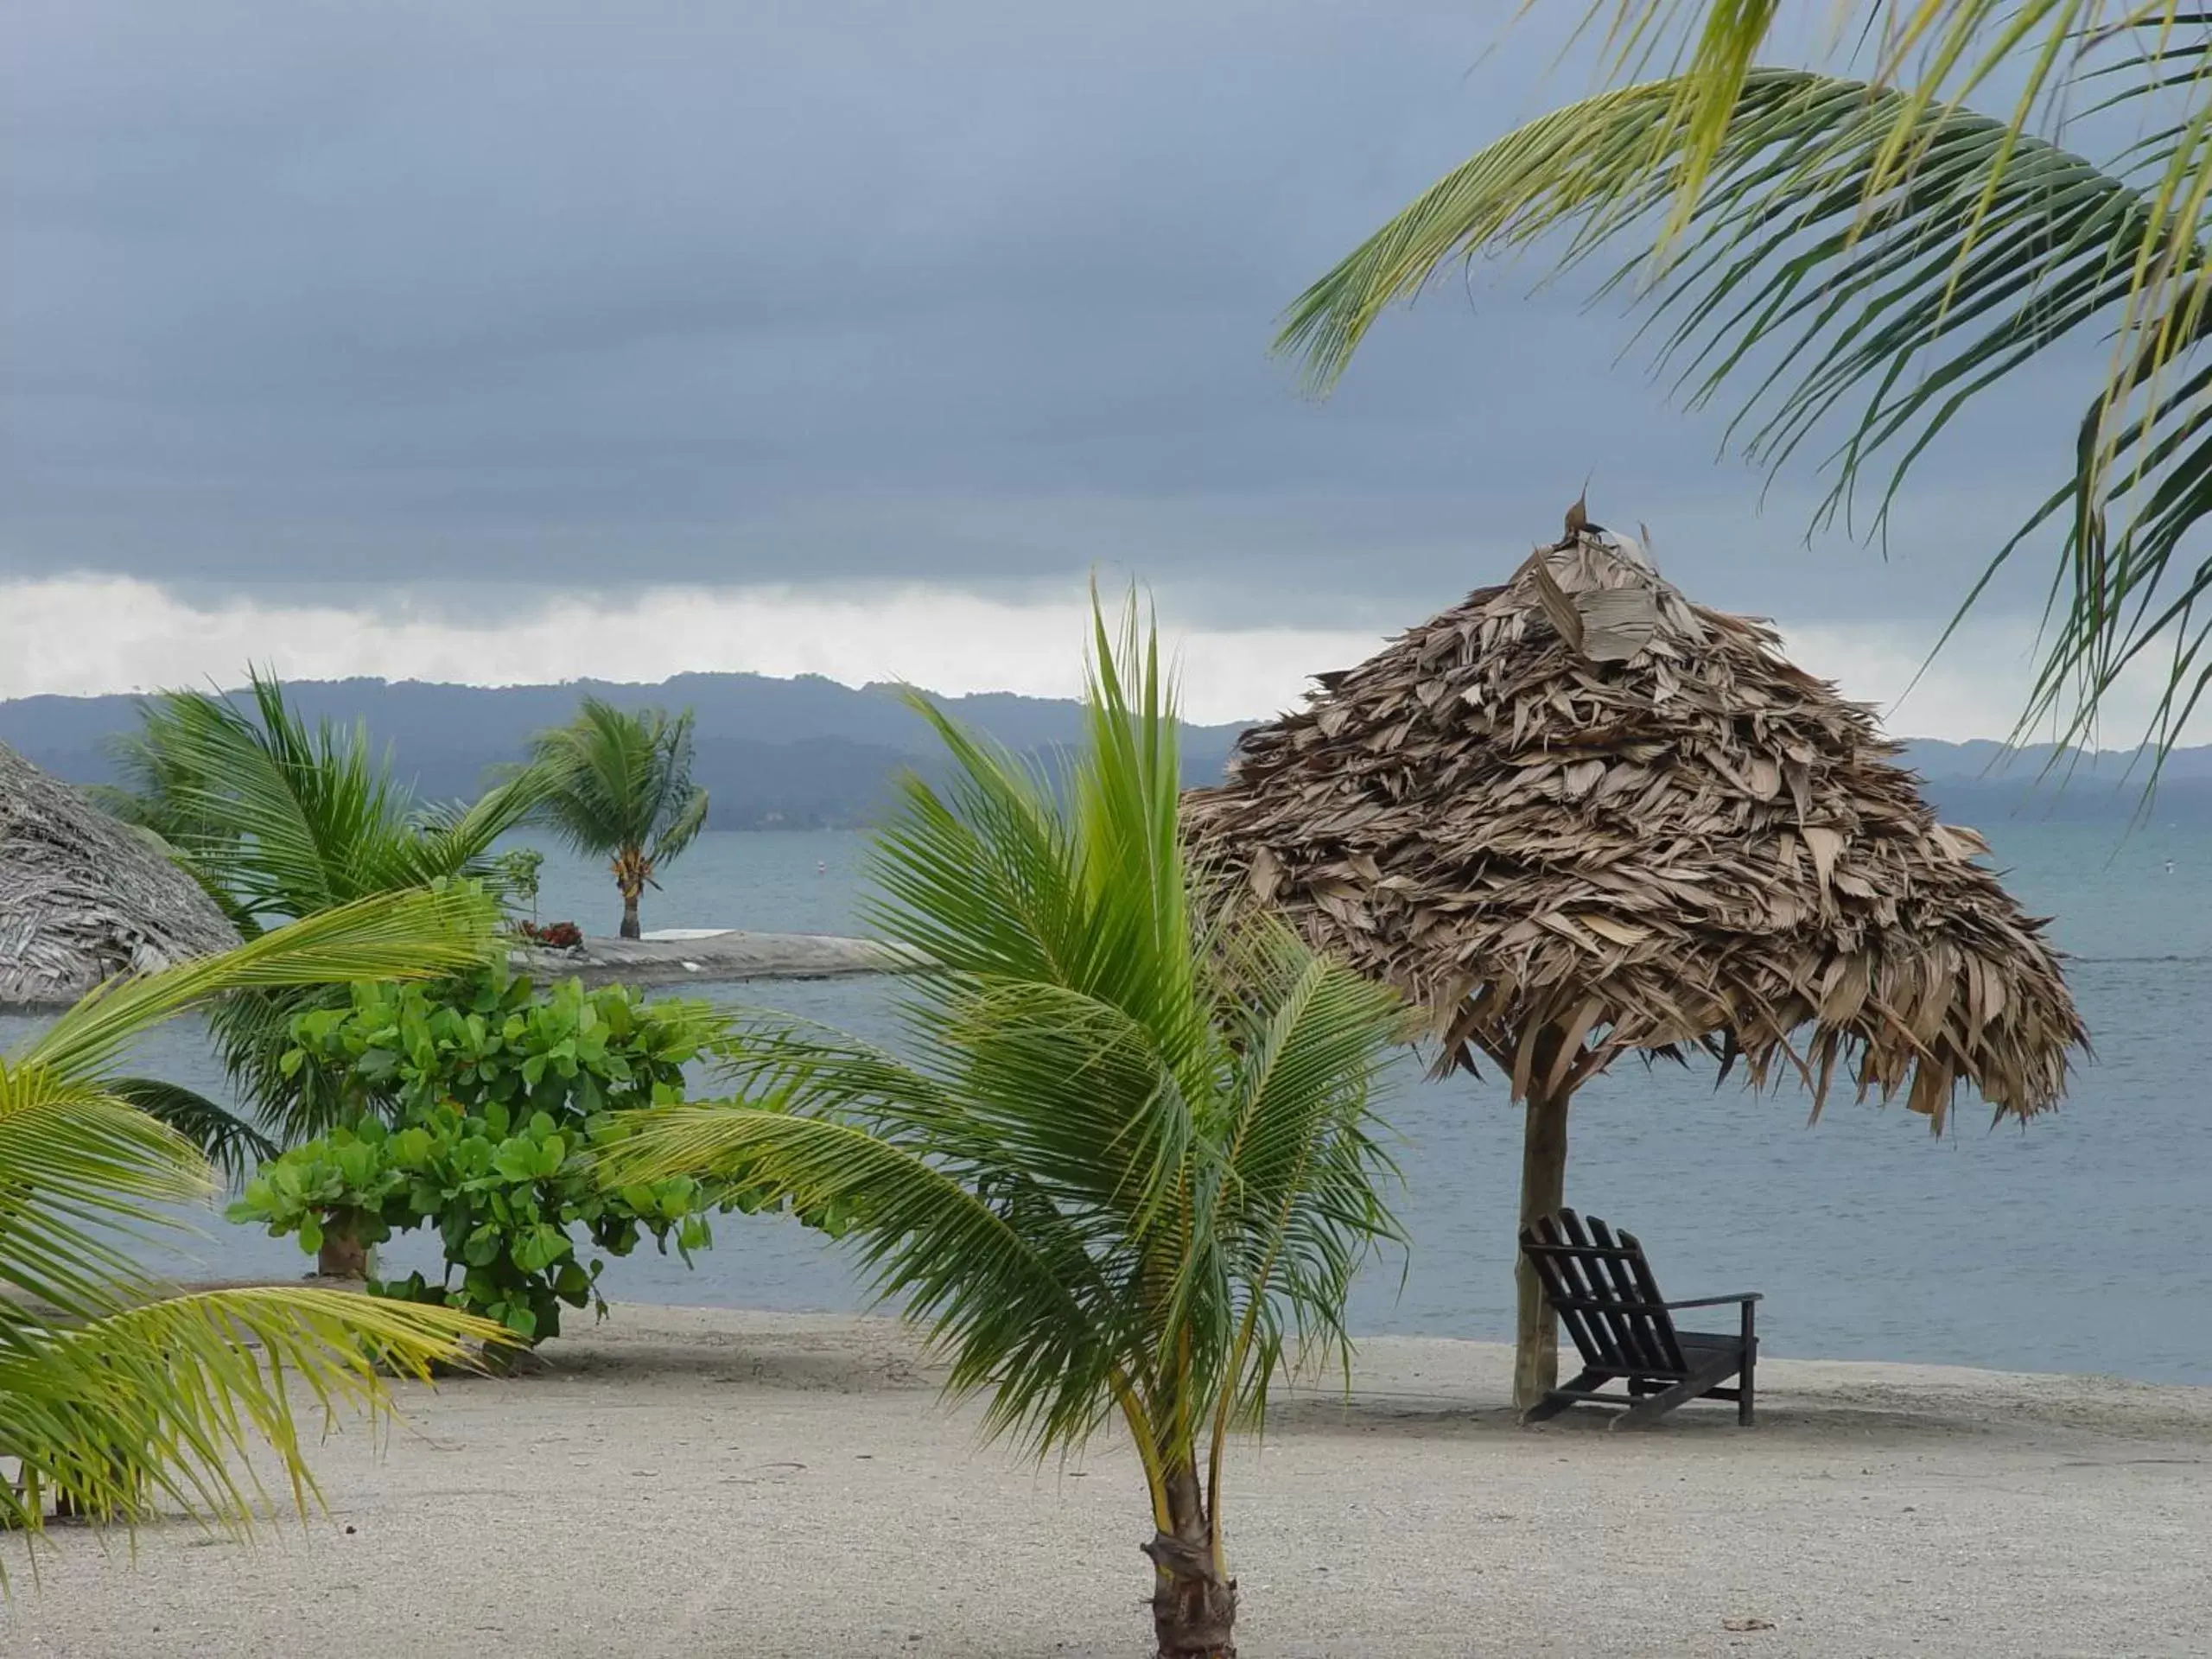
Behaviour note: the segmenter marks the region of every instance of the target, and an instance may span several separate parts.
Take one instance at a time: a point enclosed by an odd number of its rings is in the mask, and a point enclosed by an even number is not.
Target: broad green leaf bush
[[[370,1248],[417,1228],[437,1230],[446,1269],[435,1283],[420,1272],[369,1283],[380,1294],[477,1313],[532,1343],[559,1334],[562,1307],[605,1309],[596,1285],[607,1257],[627,1255],[645,1237],[683,1257],[712,1243],[709,1211],[757,1208],[757,1197],[736,1182],[709,1187],[688,1176],[606,1187],[594,1176],[595,1160],[632,1128],[613,1115],[626,1109],[683,1101],[685,1064],[717,1051],[726,1022],[706,1003],[653,1001],[620,985],[589,991],[572,979],[540,994],[527,979],[498,975],[439,984],[358,986],[347,1007],[309,1013],[295,1022],[288,1071],[311,1065],[341,1080],[352,1109],[349,1122],[262,1166],[228,1213],[317,1252],[334,1228]]]

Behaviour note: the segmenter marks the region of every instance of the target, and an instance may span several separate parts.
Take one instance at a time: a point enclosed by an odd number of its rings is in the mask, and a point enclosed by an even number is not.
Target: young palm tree
[[[1399,1236],[1378,1191],[1389,1166],[1375,1140],[1370,1095],[1404,1020],[1395,997],[1302,947],[1279,922],[1230,918],[1198,891],[1179,835],[1176,733],[1154,647],[1140,650],[1133,620],[1116,654],[1100,623],[1084,752],[1051,782],[912,699],[942,736],[952,765],[944,793],[911,777],[875,856],[881,929],[938,965],[908,982],[909,1061],[818,1028],[763,1019],[740,1038],[734,1066],[746,1100],[642,1112],[611,1178],[681,1172],[767,1184],[800,1206],[842,1215],[877,1288],[949,1354],[953,1390],[988,1394],[986,1426],[1041,1454],[1079,1446],[1109,1421],[1128,1431],[1151,1496],[1154,1636],[1165,1656],[1231,1655],[1237,1592],[1224,1555],[1224,1452],[1232,1430],[1258,1422],[1286,1361],[1347,1357],[1342,1310],[1351,1274],[1375,1245]]]
[[[288,705],[280,683],[256,672],[248,710],[226,698],[194,692],[167,692],[143,705],[141,728],[113,750],[126,785],[103,797],[110,810],[162,835],[249,939],[272,925],[378,894],[415,890],[443,879],[465,878],[498,886],[489,849],[535,803],[536,780],[524,776],[497,786],[466,809],[423,808],[391,779],[388,759],[373,750],[363,728],[308,723]],[[287,1142],[325,1131],[347,1110],[334,1080],[312,1066],[283,1071],[294,1017],[329,1000],[324,987],[247,991],[216,1002],[208,1016],[220,1059],[263,1126]],[[270,1148],[270,1141],[217,1104],[173,1085],[144,1085],[136,1097],[216,1154],[226,1169]]]
[[[645,887],[658,887],[655,872],[678,855],[705,825],[709,794],[691,782],[693,715],[690,709],[673,718],[656,709],[633,714],[588,696],[570,725],[538,733],[531,744],[531,761],[519,775],[537,777],[544,791],[537,815],[574,849],[585,855],[607,856],[623,902],[620,938],[640,938],[639,903]]]
[[[1647,308],[1659,353],[1694,404],[1738,385],[1748,394],[1728,433],[1752,456],[1778,466],[1830,415],[1842,419],[1819,523],[1844,512],[1868,468],[1878,482],[1878,533],[1901,481],[1961,409],[2063,350],[2088,363],[2080,401],[2066,410],[2073,464],[1998,550],[1968,605],[2031,537],[2050,531],[2057,551],[2047,649],[2020,729],[2052,719],[2065,740],[2080,739],[2121,672],[2163,651],[2168,686],[2151,735],[2167,746],[2212,680],[2212,626],[2202,613],[2212,556],[2183,545],[2212,512],[2211,359],[2212,14],[2161,0],[1872,0],[1833,8],[1832,47],[1815,65],[1762,66],[1758,59],[1794,9],[1732,0],[1593,0],[1584,22],[1613,86],[1543,116],[1486,146],[1408,207],[1300,298],[1282,337],[1325,385],[1342,372],[1378,314],[1454,260],[1540,243],[1568,266],[1618,249],[1611,279]],[[1999,114],[1968,107],[1997,81],[2015,89]]]
[[[94,1521],[134,1520],[164,1504],[244,1529],[257,1485],[237,1462],[256,1440],[273,1447],[300,1502],[311,1491],[289,1385],[303,1382],[322,1406],[387,1409],[391,1402],[379,1368],[422,1378],[433,1361],[460,1359],[462,1339],[502,1340],[499,1327],[449,1311],[321,1289],[265,1287],[170,1296],[126,1251],[131,1238],[179,1224],[162,1206],[206,1198],[212,1187],[208,1166],[186,1138],[133,1106],[116,1085],[118,1061],[155,1024],[235,991],[446,974],[481,963],[490,944],[487,906],[467,893],[451,890],[362,901],[269,931],[234,950],[154,975],[111,981],[0,1063],[0,1460],[14,1460],[16,1482],[0,1481],[0,1526],[38,1530],[50,1497]]]

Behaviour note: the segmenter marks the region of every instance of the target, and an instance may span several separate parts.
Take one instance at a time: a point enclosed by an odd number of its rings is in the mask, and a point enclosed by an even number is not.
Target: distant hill
[[[696,776],[712,796],[711,825],[723,829],[850,827],[872,821],[886,802],[891,780],[904,768],[934,769],[938,746],[926,724],[904,706],[891,686],[849,687],[817,676],[784,679],[750,674],[684,674],[655,685],[581,681],[556,685],[493,688],[374,679],[287,682],[287,698],[308,718],[362,722],[392,753],[395,772],[428,800],[472,797],[491,766],[518,758],[530,733],[567,721],[586,693],[626,707],[692,707],[697,715]],[[103,741],[136,725],[135,698],[125,696],[0,700],[0,739],[53,773],[75,783],[111,779]],[[938,699],[948,713],[1017,750],[1039,753],[1077,740],[1081,708],[1076,702],[995,693]],[[1186,776],[1195,782],[1218,778],[1239,725],[1186,727],[1183,739]]]
[[[657,685],[593,682],[498,688],[372,679],[288,683],[287,693],[308,716],[364,721],[423,798],[450,800],[475,793],[488,766],[516,758],[530,733],[569,718],[581,695],[592,693],[623,706],[694,707],[697,714],[697,776],[713,795],[712,824],[723,829],[849,827],[872,822],[885,803],[890,781],[903,767],[934,768],[935,739],[887,685],[854,689],[817,676],[787,679],[736,673],[680,675]],[[1997,743],[1910,740],[1904,759],[1926,779],[1930,798],[1947,819],[1987,827],[2010,820],[2121,823],[2138,810],[2149,758],[2139,751],[2101,751],[2056,766],[2049,747],[2008,753]],[[111,774],[101,742],[136,723],[132,697],[39,697],[0,702],[0,738],[48,770],[74,782],[106,781]],[[993,693],[938,699],[947,712],[1021,752],[1044,752],[1077,739],[1080,709],[1076,702]],[[2212,747],[2180,749],[2169,757],[2152,817],[2158,822],[2212,823]],[[1241,724],[1188,727],[1184,740],[1186,779],[1194,783],[1217,779]]]
[[[2063,752],[2049,744],[2009,751],[1993,741],[1957,743],[1908,739],[1903,761],[1923,776],[1927,795],[1947,820],[1986,828],[2010,821],[2122,823],[2141,812],[2148,823],[2212,823],[2212,746],[2177,748],[2164,760],[2154,799],[2145,811],[2144,791],[2152,773],[2156,756],[2147,749]]]

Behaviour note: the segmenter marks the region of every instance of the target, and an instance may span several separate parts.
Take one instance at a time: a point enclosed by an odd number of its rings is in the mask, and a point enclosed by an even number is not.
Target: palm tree
[[[2212,588],[2212,553],[2183,544],[2212,510],[2212,435],[2203,419],[2211,384],[2212,14],[2158,0],[1877,0],[1834,9],[1834,46],[1819,67],[1762,66],[1758,60],[1787,8],[1726,0],[1594,0],[1584,22],[1613,85],[1491,143],[1408,207],[1300,296],[1281,337],[1324,387],[1342,372],[1378,314],[1454,260],[1539,244],[1567,267],[1616,250],[1607,286],[1646,307],[1660,361],[1693,405],[1743,387],[1730,441],[1777,467],[1833,416],[1842,423],[1816,525],[1846,516],[1865,474],[1879,487],[1869,531],[1880,534],[1901,481],[1965,405],[1993,397],[2060,348],[2088,346],[2097,362],[2071,415],[2073,464],[1997,549],[1960,613],[2031,538],[2048,532],[2056,544],[2046,649],[2019,729],[2050,720],[2063,741],[2080,740],[2122,671],[2162,653],[2166,686],[2150,735],[2169,747],[2212,678],[2204,597]],[[1967,102],[1998,79],[2019,86],[2008,112],[1978,114]]]
[[[682,853],[704,825],[709,804],[708,792],[691,783],[693,713],[689,709],[672,718],[658,709],[631,713],[588,696],[571,724],[538,733],[531,744],[531,761],[518,775],[538,777],[544,792],[537,815],[576,851],[607,857],[623,901],[620,938],[639,938],[639,901],[645,886],[659,887],[655,872]]]
[[[467,808],[422,807],[392,778],[388,757],[374,750],[364,728],[309,723],[289,707],[278,681],[253,673],[248,709],[222,696],[168,691],[142,704],[142,727],[112,750],[125,785],[100,798],[110,810],[162,836],[249,940],[273,925],[378,894],[404,892],[453,878],[499,886],[490,847],[524,817],[536,800],[537,780],[524,776],[498,785]],[[209,1026],[226,1070],[263,1125],[285,1143],[321,1134],[353,1109],[337,1081],[315,1066],[284,1069],[295,1017],[332,999],[327,986],[260,988],[222,999],[210,1008]],[[270,1149],[270,1141],[218,1104],[167,1084],[138,1085],[137,1101],[188,1132],[228,1170]]]
[[[1232,1654],[1236,1592],[1224,1554],[1223,1452],[1231,1430],[1260,1422],[1279,1369],[1300,1357],[1347,1358],[1343,1305],[1354,1271],[1376,1243],[1399,1236],[1378,1190],[1389,1166],[1376,1141],[1370,1095],[1404,1020],[1394,995],[1305,949],[1277,920],[1228,917],[1198,887],[1178,830],[1176,732],[1154,646],[1140,648],[1133,616],[1116,652],[1099,623],[1084,749],[1058,779],[1045,779],[912,696],[950,753],[944,791],[909,777],[874,856],[880,928],[938,966],[914,977],[906,1006],[911,1061],[817,1027],[762,1017],[743,1030],[732,1061],[743,1100],[647,1110],[608,1170],[614,1180],[680,1172],[764,1184],[800,1207],[841,1217],[877,1288],[949,1354],[951,1390],[988,1394],[986,1428],[1039,1455],[1076,1448],[1116,1419],[1132,1440],[1152,1503],[1153,1615],[1159,1653],[1176,1657]]]
[[[156,974],[111,981],[0,1062],[0,1455],[20,1471],[15,1482],[0,1481],[0,1525],[38,1530],[48,1498],[94,1521],[136,1520],[163,1503],[244,1529],[257,1486],[236,1461],[257,1440],[273,1448],[300,1503],[311,1492],[289,1385],[303,1382],[321,1405],[390,1409],[385,1371],[424,1377],[434,1362],[459,1360],[462,1339],[504,1340],[499,1326],[445,1310],[310,1287],[263,1287],[170,1295],[124,1248],[177,1222],[164,1206],[206,1199],[213,1187],[208,1166],[186,1137],[136,1108],[117,1087],[116,1066],[128,1047],[160,1021],[238,990],[442,975],[482,962],[488,945],[488,907],[480,897],[451,889],[358,902],[265,933],[236,950]]]

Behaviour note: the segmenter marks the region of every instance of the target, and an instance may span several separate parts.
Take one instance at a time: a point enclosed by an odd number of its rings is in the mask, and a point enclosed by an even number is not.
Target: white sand
[[[547,1375],[409,1390],[410,1425],[379,1454],[357,1426],[320,1451],[330,1516],[274,1528],[248,1548],[168,1523],[105,1545],[80,1530],[54,1534],[35,1586],[14,1560],[0,1654],[16,1656],[309,1656],[373,1659],[474,1656],[918,1655],[969,1659],[1147,1654],[1146,1511],[1128,1455],[1103,1439],[1084,1468],[1039,1471],[974,1445],[974,1412],[948,1415],[896,1327],[877,1321],[624,1306],[601,1331],[550,1346]],[[2212,1390],[1890,1365],[1768,1362],[1759,1427],[1739,1432],[1727,1408],[1692,1408],[1648,1435],[1608,1433],[1592,1414],[1522,1431],[1507,1416],[1504,1351],[1472,1344],[1390,1339],[1365,1344],[1352,1398],[1302,1394],[1233,1467],[1229,1511],[1246,1656],[2145,1655],[2212,1653]]]

